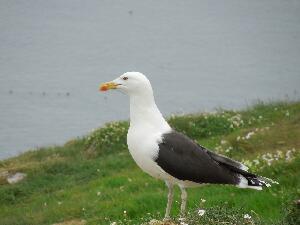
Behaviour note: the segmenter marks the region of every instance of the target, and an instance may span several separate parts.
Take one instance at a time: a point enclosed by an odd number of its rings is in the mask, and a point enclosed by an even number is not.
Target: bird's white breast
[[[137,164],[143,171],[156,178],[165,179],[164,175],[164,171],[156,164],[155,159],[157,158],[159,150],[159,144],[162,138],[162,132],[155,132],[149,128],[145,127],[140,127],[134,126],[136,127],[130,127],[127,137],[127,142],[129,150],[133,158]]]

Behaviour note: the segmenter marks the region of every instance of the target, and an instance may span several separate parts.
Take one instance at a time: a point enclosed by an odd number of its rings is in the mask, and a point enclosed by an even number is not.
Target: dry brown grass
[[[85,225],[86,223],[86,221],[84,220],[71,220],[69,221],[65,221],[60,223],[56,223],[52,225]]]

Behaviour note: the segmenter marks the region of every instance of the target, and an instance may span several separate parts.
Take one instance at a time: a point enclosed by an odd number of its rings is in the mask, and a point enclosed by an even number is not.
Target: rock
[[[10,184],[14,184],[19,182],[23,180],[27,175],[28,174],[18,172],[12,175],[9,175],[7,178],[7,182]]]

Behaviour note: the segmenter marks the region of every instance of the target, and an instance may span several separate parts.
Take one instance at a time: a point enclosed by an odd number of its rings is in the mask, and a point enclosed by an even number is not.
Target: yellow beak
[[[99,90],[100,91],[106,91],[110,89],[116,89],[118,85],[116,83],[112,82],[106,82],[108,83],[104,83],[100,85]]]

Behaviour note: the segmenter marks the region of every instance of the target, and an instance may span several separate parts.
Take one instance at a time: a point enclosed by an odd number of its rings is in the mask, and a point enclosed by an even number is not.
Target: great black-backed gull
[[[227,184],[234,185],[241,188],[249,188],[261,190],[263,186],[269,187],[274,181],[268,178],[261,177],[247,171],[247,167],[236,161],[215,153],[196,143],[184,135],[172,129],[165,119],[164,119],[155,102],[151,85],[146,76],[138,72],[127,72],[110,82],[105,83],[100,86],[100,91],[106,91],[110,89],[117,89],[129,95],[130,99],[130,125],[127,136],[127,144],[132,157],[140,168],[151,176],[164,180],[169,190],[165,219],[169,219],[173,196],[173,189],[174,185],[178,185],[181,190],[181,215],[183,216],[185,211],[187,198],[186,188],[206,184]]]

